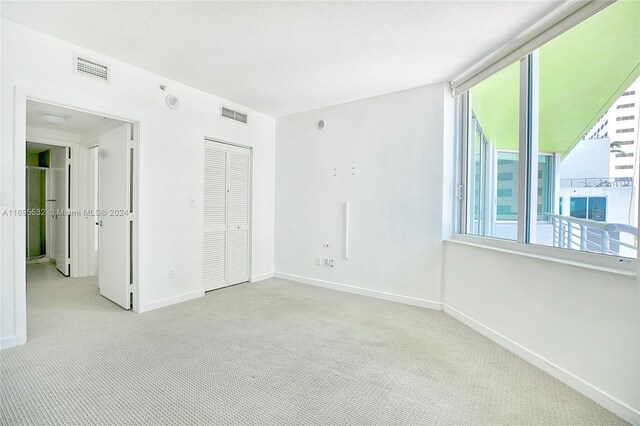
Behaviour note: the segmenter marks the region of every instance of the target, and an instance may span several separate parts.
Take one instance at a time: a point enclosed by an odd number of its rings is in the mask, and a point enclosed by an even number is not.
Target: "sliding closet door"
[[[249,281],[249,238],[250,186],[250,150],[205,140],[204,222],[204,290],[207,291],[242,282]]]

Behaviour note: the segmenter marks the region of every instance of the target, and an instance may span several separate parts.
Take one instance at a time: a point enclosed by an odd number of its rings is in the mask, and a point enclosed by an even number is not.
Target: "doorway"
[[[134,297],[134,208],[137,195],[134,176],[135,152],[135,123],[53,104],[26,99],[26,168],[25,179],[26,231],[25,236],[27,293],[40,291],[44,281],[77,280],[67,284],[77,286],[79,280],[96,290],[86,293],[87,297],[103,297],[126,309],[132,309]],[[63,288],[63,282],[56,282],[57,288]]]
[[[62,213],[70,207],[70,147],[27,142],[26,157],[26,196],[27,218],[26,237],[27,261],[28,265],[39,264],[44,267],[51,263],[52,269],[67,277],[71,276],[70,265],[70,217]],[[37,268],[28,266],[28,272]]]

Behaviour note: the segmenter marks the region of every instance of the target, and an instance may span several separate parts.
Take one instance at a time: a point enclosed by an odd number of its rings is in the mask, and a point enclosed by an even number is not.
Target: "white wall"
[[[2,79],[1,154],[2,209],[19,209],[20,194],[15,191],[14,174],[23,171],[14,151],[14,89],[17,85],[55,99],[67,100],[99,112],[114,112],[140,120],[140,139],[139,256],[139,278],[141,310],[147,310],[202,294],[202,234],[203,140],[206,136],[253,147],[253,222],[252,273],[253,277],[266,276],[273,273],[274,247],[275,119],[113,59],[87,50],[3,19],[2,24]],[[15,286],[24,285],[14,280],[24,273],[14,269],[14,231],[21,229],[20,220],[2,217],[1,234],[1,313],[0,335],[4,346],[15,343],[16,327],[22,314],[14,309],[16,300]],[[107,84],[72,73],[73,52],[82,53],[112,66],[112,81]],[[219,117],[220,103],[248,112],[250,124],[246,126]],[[170,92],[180,97],[180,108],[174,111],[166,107],[159,84],[165,84]],[[176,268],[176,279],[168,279],[168,269],[170,265]],[[190,208],[190,197],[196,198],[197,208]]]
[[[489,329],[589,384],[578,384],[578,388],[620,415],[625,410],[606,400],[605,394],[638,411],[640,373],[638,285],[635,279],[605,272],[455,243],[448,241],[445,245],[444,268],[444,303]],[[591,393],[590,386],[598,390]]]
[[[441,250],[443,214],[443,144],[445,119],[450,126],[453,102],[444,84],[437,84],[290,116],[277,120],[276,181],[276,272],[281,275],[315,284],[335,287],[376,296],[385,293],[405,302],[436,307],[440,300]],[[350,202],[349,259],[343,259],[342,205],[346,201]],[[316,256],[335,258],[335,268],[315,265]],[[452,162],[453,149],[446,149],[448,164]],[[318,120],[326,120],[325,130],[318,130]],[[323,248],[324,242],[330,242],[330,248]],[[451,203],[449,198],[446,203],[449,212]]]
[[[312,284],[436,308],[444,305],[444,309],[627,419],[634,421],[639,399],[638,283],[631,277],[445,241],[452,234],[454,205],[453,130],[453,102],[444,84],[424,87],[277,119],[276,182],[276,275]],[[350,259],[342,259],[342,202],[351,203]],[[314,265],[316,256],[336,258],[335,268]],[[316,125],[321,118],[328,122],[321,132]],[[351,176],[351,167],[356,167],[356,176]]]

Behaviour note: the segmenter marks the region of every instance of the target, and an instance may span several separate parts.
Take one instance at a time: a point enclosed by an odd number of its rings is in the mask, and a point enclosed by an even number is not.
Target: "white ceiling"
[[[68,2],[2,2],[2,15],[12,20],[241,104],[276,117],[452,79],[477,61],[512,39],[529,26],[559,6],[561,1],[531,1],[347,2]]]
[[[93,114],[30,100],[27,103],[27,112],[26,116],[28,133],[32,133],[36,130],[50,131],[71,136],[73,136],[75,140],[86,141],[104,132],[119,126],[124,122],[112,119]],[[49,124],[42,119],[42,114],[47,112],[62,115],[67,118],[67,124],[62,126],[57,126]],[[35,132],[36,133],[43,134],[43,132]]]

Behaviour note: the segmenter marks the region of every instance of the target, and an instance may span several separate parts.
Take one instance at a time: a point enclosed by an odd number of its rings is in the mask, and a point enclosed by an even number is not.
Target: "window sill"
[[[449,239],[445,239],[446,242],[496,251],[516,255],[523,256],[583,268],[609,273],[633,279],[636,277],[636,260],[612,256],[608,256],[543,246],[530,245],[517,242],[470,235],[457,234]]]

